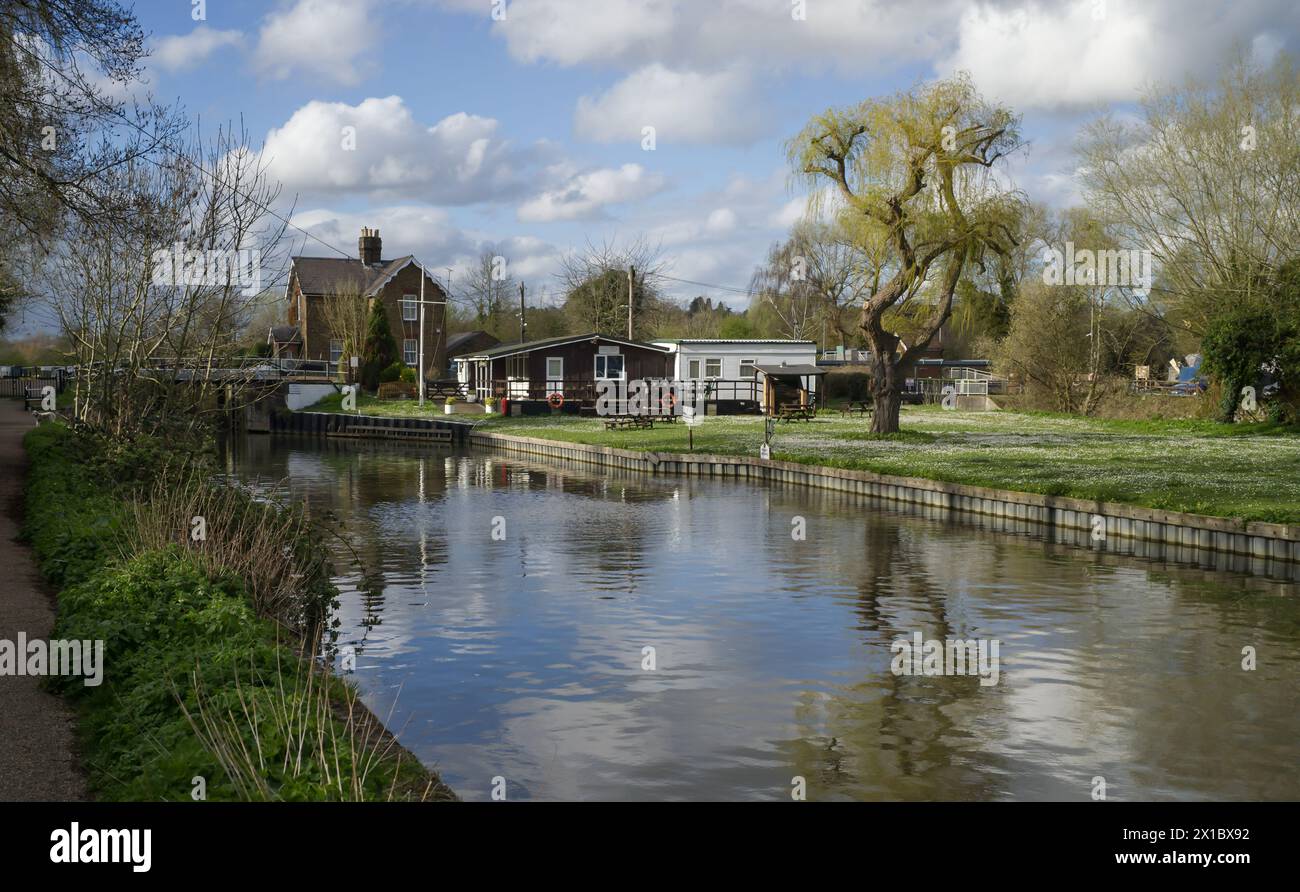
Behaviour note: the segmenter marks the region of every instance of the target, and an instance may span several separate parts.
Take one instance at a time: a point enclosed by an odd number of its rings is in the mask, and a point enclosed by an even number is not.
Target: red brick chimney
[[[358,242],[359,256],[363,264],[370,265],[381,263],[382,255],[382,242],[378,230],[363,227]]]

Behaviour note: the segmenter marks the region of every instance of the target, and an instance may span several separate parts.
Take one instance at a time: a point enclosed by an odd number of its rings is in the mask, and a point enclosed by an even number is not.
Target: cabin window
[[[528,368],[528,354],[518,354],[508,358],[506,363],[507,377],[518,379],[528,379],[529,375]]]
[[[691,359],[689,362],[689,371],[688,378],[692,380],[700,379],[701,375],[701,361],[698,359]]]
[[[548,380],[563,380],[563,357],[547,357],[546,376]]]
[[[329,346],[329,362],[336,363],[341,360],[343,351],[343,341],[340,339],[331,339]]]
[[[595,360],[595,379],[622,379],[624,375],[624,357],[620,355],[596,355]]]
[[[722,362],[720,358],[706,358],[705,363],[705,378],[721,378],[721,368]]]
[[[411,366],[415,366],[418,361],[418,339],[408,339],[403,340],[403,360],[406,365]]]
[[[753,378],[755,373],[756,360],[752,359],[742,359],[740,363],[739,372],[741,379]]]
[[[405,295],[401,302],[402,318],[403,322],[414,322],[418,321],[418,305],[414,295]]]

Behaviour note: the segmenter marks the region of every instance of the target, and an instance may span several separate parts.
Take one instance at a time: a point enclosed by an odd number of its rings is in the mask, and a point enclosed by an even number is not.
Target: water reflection
[[[339,544],[342,640],[358,647],[356,677],[370,705],[465,798],[487,799],[493,776],[505,776],[511,799],[788,799],[793,776],[805,777],[810,799],[1086,799],[1094,776],[1104,776],[1111,799],[1295,799],[1300,790],[1293,768],[1300,753],[1295,682],[1300,664],[1300,617],[1295,583],[1078,547],[1023,527],[1019,535],[835,493],[718,481],[605,474],[587,468],[418,446],[256,438],[239,443],[232,464],[245,479],[284,483],[293,497],[341,518],[346,546]],[[890,642],[918,631],[932,638],[995,638],[1001,641],[1001,684],[987,688],[971,677],[896,676],[890,670]],[[1244,646],[1260,655],[1254,672],[1241,669]],[[657,669],[642,669],[644,647],[654,647]],[[792,520],[802,517],[807,539],[792,538]]]

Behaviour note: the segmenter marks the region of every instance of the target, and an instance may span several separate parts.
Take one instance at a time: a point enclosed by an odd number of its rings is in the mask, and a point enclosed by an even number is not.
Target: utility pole
[[[425,399],[424,358],[425,310],[425,272],[422,262],[420,268],[421,281],[420,292],[420,302],[418,316],[419,323],[418,362],[417,380],[418,384],[418,407],[423,410]]]
[[[634,291],[635,269],[630,265],[628,273],[628,312],[627,335],[628,340],[633,340],[633,297]]]
[[[520,305],[520,343],[525,343],[525,330],[526,326],[525,311],[525,284],[521,281],[519,285]]]

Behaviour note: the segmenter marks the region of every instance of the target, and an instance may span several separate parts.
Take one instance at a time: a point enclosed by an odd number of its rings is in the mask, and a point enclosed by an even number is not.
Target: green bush
[[[400,381],[413,384],[417,383],[417,373],[416,369],[408,366],[403,366],[400,375]]]
[[[401,380],[404,367],[401,362],[395,362],[382,370],[378,379],[380,384],[396,382]]]

